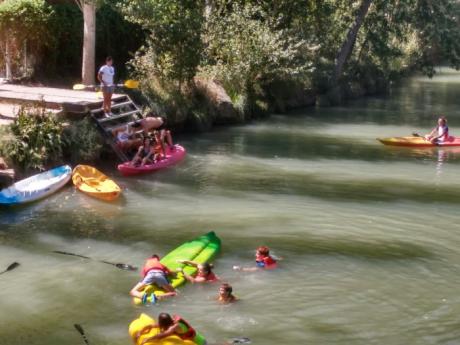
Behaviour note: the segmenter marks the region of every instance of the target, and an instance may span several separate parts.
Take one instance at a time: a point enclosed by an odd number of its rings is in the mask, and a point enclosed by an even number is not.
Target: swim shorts
[[[142,281],[142,283],[146,285],[150,285],[154,284],[161,288],[167,285],[169,285],[169,283],[166,277],[162,271],[154,270],[150,270],[147,274]]]
[[[116,88],[112,85],[113,86],[102,86],[101,88],[103,93],[109,93],[113,94],[115,89]]]

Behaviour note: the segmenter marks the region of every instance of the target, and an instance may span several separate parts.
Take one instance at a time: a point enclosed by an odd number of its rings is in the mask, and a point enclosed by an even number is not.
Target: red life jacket
[[[263,262],[264,265],[263,268],[268,269],[272,269],[276,268],[277,263],[275,259],[274,259],[269,255],[262,258],[259,257],[256,261],[257,262]]]
[[[147,259],[142,271],[143,276],[147,275],[148,272],[152,270],[158,270],[163,271],[165,275],[169,274],[169,269],[158,261],[157,259],[156,259],[151,258]]]
[[[188,329],[185,333],[175,333],[177,336],[184,340],[192,340],[194,339],[196,335],[196,331],[194,329],[189,323],[179,316],[174,314],[173,319],[175,323],[179,323],[179,322],[185,325]]]
[[[217,279],[216,275],[212,272],[210,272],[207,274],[203,274],[199,272],[197,275],[197,277],[201,277],[206,279],[206,281],[212,282],[217,280]]]

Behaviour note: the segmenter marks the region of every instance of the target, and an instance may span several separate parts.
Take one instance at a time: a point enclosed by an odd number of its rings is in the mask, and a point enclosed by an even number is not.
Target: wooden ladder
[[[133,122],[142,118],[142,114],[139,108],[131,99],[127,94],[123,97],[121,97],[112,102],[111,110],[113,114],[107,118],[104,114],[103,108],[98,108],[90,110],[90,116],[95,122],[98,129],[101,133],[106,141],[111,147],[121,161],[125,162],[129,160],[129,158],[124,151],[119,148],[116,143],[116,139],[113,135],[113,129],[131,124]]]

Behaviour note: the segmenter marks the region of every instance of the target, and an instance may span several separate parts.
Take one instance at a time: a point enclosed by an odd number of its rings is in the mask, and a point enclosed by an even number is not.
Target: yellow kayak
[[[151,337],[155,335],[159,332],[159,328],[152,328],[145,332],[147,326],[155,325],[156,321],[146,314],[142,313],[139,318],[131,322],[129,326],[129,333],[131,337],[136,345],[140,345],[144,339]],[[148,341],[145,345],[202,345],[207,344],[203,336],[197,333],[194,341],[190,340],[184,340],[175,335],[166,337],[160,340]],[[137,337],[139,332],[141,333],[139,337]]]
[[[72,176],[72,180],[77,189],[93,197],[107,201],[111,201],[117,198],[121,192],[120,187],[112,180],[95,168],[87,165],[79,165],[74,168]]]

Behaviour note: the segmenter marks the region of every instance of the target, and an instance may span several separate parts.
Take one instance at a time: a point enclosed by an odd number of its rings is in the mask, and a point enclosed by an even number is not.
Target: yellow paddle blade
[[[87,87],[83,84],[76,84],[74,85],[73,86],[73,90],[82,90],[86,88]]]
[[[98,91],[96,94],[97,97],[99,98],[103,98],[103,94],[102,91]]]
[[[139,87],[139,81],[133,80],[126,80],[124,84],[125,87],[130,88],[134,88],[134,89]]]

